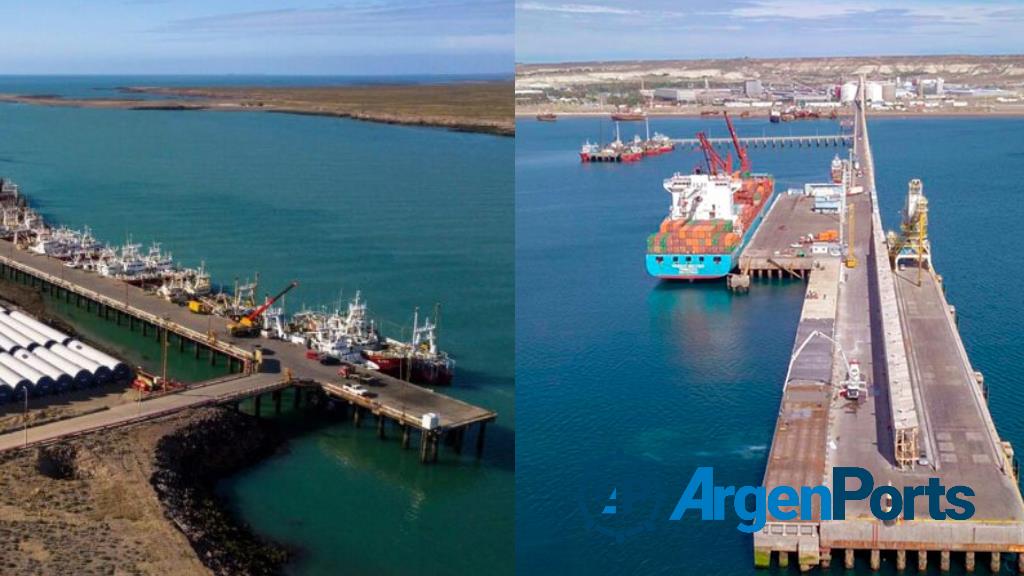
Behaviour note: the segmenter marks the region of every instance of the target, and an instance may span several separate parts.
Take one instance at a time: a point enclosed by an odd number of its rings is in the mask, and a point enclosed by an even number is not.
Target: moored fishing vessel
[[[721,278],[730,273],[735,266],[740,252],[755,232],[773,192],[774,183],[771,175],[751,173],[746,151],[741,145],[727,114],[726,119],[741,166],[739,171],[733,172],[731,157],[721,159],[702,132],[698,134],[707,162],[707,170],[684,175],[677,173],[664,181],[663,188],[671,195],[670,214],[662,221],[659,231],[649,236],[645,267],[650,275],[666,280],[692,280]]]
[[[363,350],[363,356],[377,364],[382,372],[417,383],[432,385],[450,385],[454,371],[454,360],[437,348],[437,327],[436,320],[425,319],[421,325],[418,308],[414,311],[412,337],[408,343],[389,339],[385,340],[385,347],[378,350]]]

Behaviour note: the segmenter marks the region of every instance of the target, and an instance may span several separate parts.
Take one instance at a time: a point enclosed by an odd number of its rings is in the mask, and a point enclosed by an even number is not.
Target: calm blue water
[[[720,285],[661,285],[644,272],[645,239],[666,214],[669,199],[660,182],[674,171],[690,171],[700,160],[699,152],[681,151],[629,165],[580,165],[576,155],[581,141],[610,135],[610,124],[594,119],[561,119],[553,125],[526,120],[517,123],[516,201],[517,401],[519,428],[516,457],[517,569],[523,573],[648,574],[752,574],[752,540],[727,523],[666,522],[668,514],[696,466],[713,466],[719,485],[760,484],[804,292],[803,283],[777,280],[755,284],[749,295],[732,296]],[[996,119],[878,119],[871,124],[881,202],[887,225],[895,225],[909,178],[922,177],[930,202],[935,263],[958,310],[968,352],[991,386],[993,416],[1005,439],[1024,447],[1024,425],[1018,417],[1024,401],[1014,370],[1024,358],[1024,347],[1016,328],[1024,317],[1012,292],[1023,279],[1021,265],[1024,204],[1014,199],[1023,191],[1017,167],[1024,157],[1024,121]],[[774,173],[778,190],[826,179],[834,149],[752,150],[754,170]],[[836,124],[825,121],[776,125],[754,119],[737,122],[741,134],[834,132]],[[637,509],[665,511],[657,518],[600,515],[613,489],[648,497]],[[702,129],[724,136],[722,119],[659,120],[651,128],[685,138]],[[623,137],[632,137],[634,127],[624,124]]]
[[[402,451],[396,438],[380,443],[369,425],[357,431],[346,423],[322,427],[293,439],[287,452],[224,484],[223,491],[255,530],[303,549],[292,574],[371,573],[381,575],[406,573],[441,574],[492,571],[511,574],[513,554],[513,319],[513,139],[316,117],[272,114],[79,109],[0,104],[0,173],[17,181],[48,218],[76,227],[91,225],[97,237],[113,242],[158,240],[189,266],[204,260],[218,282],[227,283],[261,273],[261,292],[275,291],[294,278],[302,284],[286,300],[289,309],[330,304],[361,289],[386,333],[397,335],[410,324],[413,308],[443,304],[440,342],[457,360],[454,396],[498,411],[498,424],[489,428],[484,460],[443,452],[438,466],[421,467],[416,450]],[[86,86],[118,86],[136,82],[134,78],[95,78],[84,80],[38,79],[70,95]]]

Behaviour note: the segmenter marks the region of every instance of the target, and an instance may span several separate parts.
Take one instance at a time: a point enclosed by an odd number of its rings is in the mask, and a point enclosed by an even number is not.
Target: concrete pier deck
[[[780,565],[794,560],[803,569],[829,565],[840,551],[845,567],[853,567],[855,553],[868,555],[871,567],[878,570],[883,558],[904,569],[909,551],[921,570],[937,559],[941,570],[950,570],[951,556],[971,572],[980,553],[998,570],[1007,553],[1017,554],[1017,568],[1024,573],[1024,507],[1009,447],[999,437],[988,410],[982,385],[964,350],[951,310],[934,270],[914,268],[892,270],[879,214],[867,125],[861,105],[857,112],[854,151],[859,163],[851,182],[866,192],[846,199],[856,222],[850,243],[858,264],[851,268],[837,264],[838,275],[830,276],[816,265],[810,276],[808,295],[837,291],[832,341],[813,351],[809,343],[791,363],[765,476],[765,487],[830,484],[833,466],[857,466],[871,471],[876,486],[888,484],[900,488],[926,484],[929,478],[938,477],[944,486],[965,485],[974,489],[975,516],[968,520],[931,520],[927,514],[927,498],[916,499],[915,518],[884,522],[871,515],[867,500],[848,504],[846,520],[821,520],[816,509],[813,521],[780,522],[773,518],[754,538],[755,565],[768,566],[776,554]],[[868,397],[856,402],[843,398],[835,384],[845,377],[844,356],[857,360],[868,377]],[[812,326],[806,302],[793,352],[799,348]],[[816,324],[824,334],[831,328],[827,316]],[[823,358],[831,358],[827,371]]]
[[[740,255],[738,268],[743,273],[754,276],[766,275],[780,277],[790,274],[785,270],[804,276],[811,269],[814,259],[810,253],[810,247],[805,245],[797,248],[792,245],[808,234],[816,235],[827,230],[838,230],[840,226],[839,216],[835,214],[825,214],[813,212],[814,198],[807,196],[782,192],[776,195],[762,222]]]
[[[423,431],[423,416],[431,412],[438,416],[437,428],[428,431],[431,442],[448,433],[460,438],[466,428],[475,424],[481,428],[498,417],[496,413],[424,387],[365,369],[347,379],[338,376],[338,366],[327,366],[306,358],[304,346],[278,340],[233,337],[227,330],[226,319],[209,315],[197,315],[156,295],[119,281],[65,266],[61,261],[14,248],[13,242],[0,243],[0,275],[12,281],[25,283],[53,296],[80,302],[101,316],[120,323],[122,316],[158,337],[162,329],[178,338],[178,344],[195,347],[197,358],[203,351],[213,363],[220,356],[237,365],[248,378],[206,389],[203,393],[236,391],[244,398],[290,385],[316,385],[330,396],[381,418],[387,418],[406,428]],[[119,410],[110,409],[114,415],[75,418],[48,429],[47,434],[61,432],[71,434],[93,429],[96,422],[106,426],[134,421]],[[177,400],[150,400],[141,404],[157,403],[150,409],[155,413],[164,406],[182,409],[195,405],[199,393],[181,392]],[[359,395],[343,387],[345,383],[367,385],[370,395]],[[262,364],[256,365],[254,352],[258,344],[262,350]],[[274,382],[263,392],[255,383]],[[0,441],[0,450],[7,445]]]

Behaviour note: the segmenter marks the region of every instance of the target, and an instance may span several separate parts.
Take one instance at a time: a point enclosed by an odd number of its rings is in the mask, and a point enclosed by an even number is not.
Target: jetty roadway
[[[959,335],[953,310],[946,300],[940,277],[931,269],[892,270],[880,217],[863,99],[856,110],[852,186],[861,186],[864,193],[847,196],[848,213],[854,213],[854,231],[848,238],[857,265],[848,268],[839,257],[818,257],[812,266],[791,363],[783,387],[783,396],[763,483],[769,491],[776,486],[830,486],[833,466],[861,467],[871,472],[876,487],[889,484],[900,489],[928,484],[929,478],[939,478],[943,486],[966,485],[974,490],[975,515],[967,520],[934,520],[929,517],[927,497],[915,498],[915,517],[883,522],[871,514],[867,500],[849,502],[844,520],[822,520],[817,498],[810,520],[781,521],[773,517],[754,538],[754,559],[757,566],[798,564],[803,571],[842,559],[845,568],[853,568],[858,557],[875,571],[885,562],[902,571],[910,559],[922,572],[935,563],[945,573],[954,562],[973,572],[979,554],[994,573],[1009,567],[1016,554],[1016,569],[1024,573],[1024,508],[1011,446],[1000,439],[989,413],[981,375],[973,370]],[[847,375],[847,361],[857,361],[867,376],[866,397],[853,401],[839,394]]]
[[[208,394],[225,394],[221,402],[249,397],[259,398],[260,393],[289,385],[316,386],[325,393],[354,407],[353,419],[358,423],[366,412],[378,418],[378,431],[383,435],[382,422],[386,419],[401,425],[406,447],[410,429],[420,431],[428,450],[420,456],[426,460],[436,459],[436,443],[446,434],[458,451],[467,428],[478,424],[477,449],[482,450],[485,425],[498,417],[496,413],[424,387],[362,368],[349,379],[338,376],[338,366],[327,366],[306,358],[305,346],[279,340],[234,337],[227,331],[226,318],[195,314],[154,294],[129,284],[66,266],[59,260],[15,248],[13,242],[0,243],[0,278],[26,284],[53,297],[76,303],[101,317],[142,330],[142,334],[160,338],[165,329],[170,342],[181,349],[194,348],[196,357],[206,355],[211,363],[227,362],[249,376],[178,394],[175,400],[160,400],[151,411],[151,418],[164,413],[163,407],[181,409],[204,403]],[[111,410],[112,415],[75,418],[46,429],[41,426],[34,433],[40,438],[59,432],[67,436],[93,429],[97,422],[108,428],[118,417],[123,424],[137,421],[131,410]],[[345,384],[361,384],[369,388],[369,395],[356,394]],[[423,415],[437,414],[436,428],[425,429]],[[15,434],[0,437],[0,448],[13,445]],[[257,346],[262,360],[257,365]]]

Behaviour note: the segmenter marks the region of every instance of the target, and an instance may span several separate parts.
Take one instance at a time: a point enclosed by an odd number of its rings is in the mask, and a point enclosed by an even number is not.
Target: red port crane
[[[697,137],[700,143],[708,168],[709,173],[713,175],[717,174],[721,171],[727,173],[732,172],[732,164],[731,155],[727,155],[726,159],[723,159],[716,151],[704,132],[698,132]]]
[[[751,166],[750,161],[745,148],[741,146],[738,136],[727,111],[723,113],[725,118],[733,145],[740,161],[740,167],[741,173],[746,174],[750,172]]]
[[[300,284],[296,281],[292,281],[288,286],[271,298],[269,298],[261,305],[256,308],[251,312],[237,321],[229,324],[228,329],[232,336],[254,336],[258,331],[257,319],[272,305],[278,300]]]

